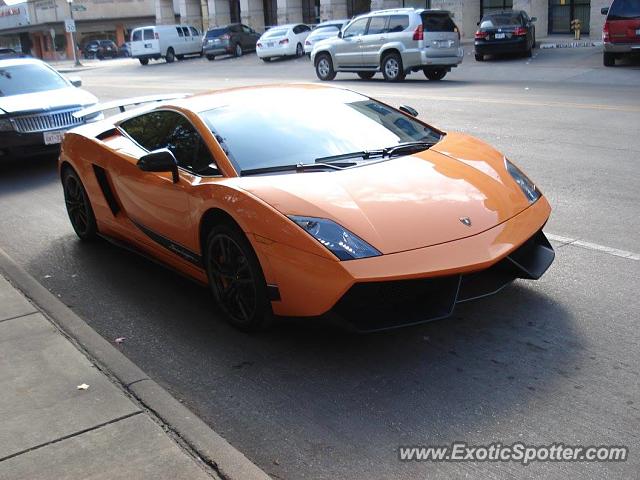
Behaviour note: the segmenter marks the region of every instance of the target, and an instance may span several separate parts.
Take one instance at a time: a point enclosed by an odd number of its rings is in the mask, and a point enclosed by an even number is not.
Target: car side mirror
[[[343,38],[343,32],[341,31],[339,31],[337,35],[338,38]]]
[[[602,9],[601,7],[601,11],[600,9],[602,15],[608,15],[609,9],[609,7],[603,7]]]
[[[177,183],[179,179],[177,161],[175,157],[171,151],[165,148],[162,148],[151,152],[143,156],[138,160],[137,165],[140,170],[147,172],[171,172],[173,183]]]
[[[535,17],[531,17],[530,20],[532,23],[537,21],[537,17],[533,16]]]
[[[75,87],[81,87],[82,85],[82,81],[79,77],[73,76],[72,77],[68,77],[69,82]]]
[[[401,105],[399,108],[399,110],[410,115],[414,117],[418,117],[419,114],[417,110],[407,105]]]

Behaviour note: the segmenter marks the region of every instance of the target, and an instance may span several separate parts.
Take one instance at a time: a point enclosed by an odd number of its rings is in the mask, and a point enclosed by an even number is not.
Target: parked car
[[[81,240],[112,237],[208,286],[227,320],[239,329],[254,330],[267,326],[273,315],[341,318],[359,330],[379,330],[448,317],[458,303],[496,293],[517,278],[539,279],[554,261],[554,250],[542,231],[552,207],[531,180],[502,153],[481,140],[452,131],[444,132],[403,111],[349,90],[316,85],[263,86],[224,90],[180,98],[167,98],[155,107],[137,108],[66,134],[59,159],[60,176],[70,223]],[[92,113],[103,108],[99,105],[84,112]],[[141,101],[129,98],[124,104]]]
[[[357,17],[341,30],[336,38],[331,38],[316,44],[312,51],[311,56],[318,78],[325,81],[334,79],[337,72],[354,72],[363,79],[369,79],[381,71],[386,81],[402,81],[408,73],[422,71],[429,80],[440,80],[453,68],[463,61],[463,51],[460,45],[460,34],[448,11],[440,10],[403,8],[372,12]]]
[[[208,30],[203,39],[202,44],[203,53],[208,60],[214,60],[216,56],[229,54],[237,57],[242,56],[244,52],[252,51],[256,51],[256,44],[260,36],[254,29],[242,24],[237,23],[220,27],[216,27]]]
[[[163,57],[167,63],[173,63],[176,59],[180,60],[189,55],[202,55],[202,41],[200,32],[194,26],[184,25],[157,25],[153,26],[142,27],[134,29],[131,34],[131,56],[138,59],[142,65],[147,65],[150,59],[158,60]]]
[[[111,40],[100,40],[98,44],[97,49],[95,53],[96,58],[100,60],[107,58],[115,58],[119,56],[119,50],[116,44]]]
[[[91,59],[96,57],[100,42],[100,40],[93,40],[88,42],[87,42],[82,49],[82,52],[85,58]]]
[[[306,39],[304,45],[304,52],[310,56],[314,44],[319,41],[329,38],[336,37],[343,26],[349,22],[349,20],[332,20],[321,23],[314,28]]]
[[[479,28],[475,33],[475,61],[483,61],[486,55],[495,55],[513,53],[519,53],[531,58],[533,49],[536,45],[535,21],[537,17],[529,17],[525,11],[503,11],[505,12],[490,13],[485,15],[478,24]]]
[[[24,58],[28,56],[24,54],[19,52],[18,52],[13,49],[9,48],[0,48],[0,59],[19,58]]]
[[[67,130],[91,120],[101,118],[98,114],[85,118],[77,119],[72,116],[73,113],[97,103],[97,98],[90,93],[79,88],[81,84],[80,79],[67,79],[41,60],[26,58],[15,58],[13,59],[0,59],[0,157],[19,157],[56,152],[64,134]]]
[[[614,66],[616,59],[633,54],[640,54],[640,1],[636,0],[614,0],[609,8],[602,8],[601,13],[607,16],[603,28],[602,39],[603,37],[603,62],[604,66]]]
[[[299,57],[304,55],[304,42],[310,33],[311,29],[308,25],[302,24],[291,24],[273,27],[265,32],[259,39],[256,45],[256,50],[258,57],[267,62],[273,58],[287,56],[295,56]]]

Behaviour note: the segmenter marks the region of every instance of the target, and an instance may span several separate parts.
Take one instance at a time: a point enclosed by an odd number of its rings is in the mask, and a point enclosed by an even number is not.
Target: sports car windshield
[[[32,93],[50,90],[65,88],[69,86],[61,76],[52,70],[44,66],[29,63],[9,66],[4,67],[0,67],[0,96],[8,96]]]
[[[318,93],[311,108],[303,107],[309,100],[309,95],[302,98],[295,94],[284,96],[265,91],[258,107],[254,102],[243,102],[221,106],[201,113],[203,118],[225,150],[238,171],[247,172],[259,169],[291,165],[313,163],[316,159],[355,152],[382,149],[409,142],[435,143],[440,140],[442,134],[415,120],[411,117],[369,98],[350,92],[338,95]]]

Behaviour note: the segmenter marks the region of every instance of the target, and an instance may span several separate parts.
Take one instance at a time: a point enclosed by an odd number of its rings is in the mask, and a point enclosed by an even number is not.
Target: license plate
[[[43,132],[45,146],[46,145],[58,144],[61,143],[64,135],[65,131],[51,131],[49,132]]]
[[[504,33],[496,33],[495,35],[495,39],[504,39],[506,36],[506,34]]]
[[[438,48],[447,48],[451,47],[451,41],[447,40],[443,40],[441,41],[437,41],[435,42],[435,46]]]
[[[268,47],[270,48],[274,46],[274,42],[267,42],[266,46],[267,44],[267,48]]]

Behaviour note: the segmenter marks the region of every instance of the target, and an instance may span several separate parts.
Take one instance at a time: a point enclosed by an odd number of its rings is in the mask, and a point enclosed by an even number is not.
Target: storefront
[[[577,19],[581,21],[581,29],[583,33],[588,34],[590,29],[590,21],[591,9],[590,0],[549,0],[549,34],[556,34],[571,33],[571,21]]]

